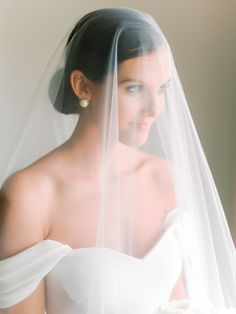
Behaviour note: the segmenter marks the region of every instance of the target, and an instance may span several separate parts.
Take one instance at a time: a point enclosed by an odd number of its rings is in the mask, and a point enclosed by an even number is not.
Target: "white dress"
[[[178,239],[177,217],[181,209],[175,208],[167,214],[164,220],[164,230],[159,240],[143,258],[138,258],[109,248],[99,247],[93,247],[73,249],[69,246],[54,240],[47,239],[40,242],[15,255],[0,261],[0,308],[6,308],[19,302],[31,294],[38,285],[41,279],[45,276],[46,288],[46,314],[77,314],[98,313],[147,314],[151,314],[161,302],[168,301],[172,291],[180,275],[182,268],[181,248]]]

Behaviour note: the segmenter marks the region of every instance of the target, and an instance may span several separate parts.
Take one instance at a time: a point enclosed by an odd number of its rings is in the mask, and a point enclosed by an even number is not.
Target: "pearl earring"
[[[83,98],[79,100],[79,105],[83,108],[85,108],[89,106],[90,102],[88,99],[84,98]]]

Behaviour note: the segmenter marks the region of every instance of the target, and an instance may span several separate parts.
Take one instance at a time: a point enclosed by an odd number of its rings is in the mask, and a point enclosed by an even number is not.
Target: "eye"
[[[125,90],[130,93],[135,93],[133,94],[138,93],[139,93],[143,91],[143,86],[141,85],[129,85],[131,86],[127,86]]]

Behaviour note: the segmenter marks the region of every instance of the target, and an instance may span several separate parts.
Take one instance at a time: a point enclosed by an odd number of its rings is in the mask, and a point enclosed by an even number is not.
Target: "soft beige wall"
[[[10,132],[14,132],[17,126],[14,122],[14,116],[22,115],[24,111],[24,105],[28,102],[46,63],[60,39],[81,15],[98,8],[116,6],[128,6],[147,11],[155,17],[166,36],[172,48],[177,67],[196,126],[217,185],[220,196],[228,218],[233,217],[233,196],[236,191],[235,167],[236,146],[235,141],[235,115],[236,95],[234,86],[236,73],[236,42],[235,38],[236,24],[236,0],[220,0],[159,0],[154,1],[146,0],[141,2],[129,0],[124,1],[64,0],[0,0],[1,9],[0,16],[1,55],[0,62],[0,105],[5,107],[6,115],[0,117],[1,161],[4,156],[4,143],[12,138]]]

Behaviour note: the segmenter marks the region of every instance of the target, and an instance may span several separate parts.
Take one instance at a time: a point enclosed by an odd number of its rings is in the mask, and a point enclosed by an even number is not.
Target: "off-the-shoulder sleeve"
[[[40,282],[43,277],[67,254],[72,250],[69,246],[61,244],[58,242],[48,240],[44,240],[38,243],[15,255],[0,261],[0,308],[6,308],[14,305],[23,300],[33,292]]]

